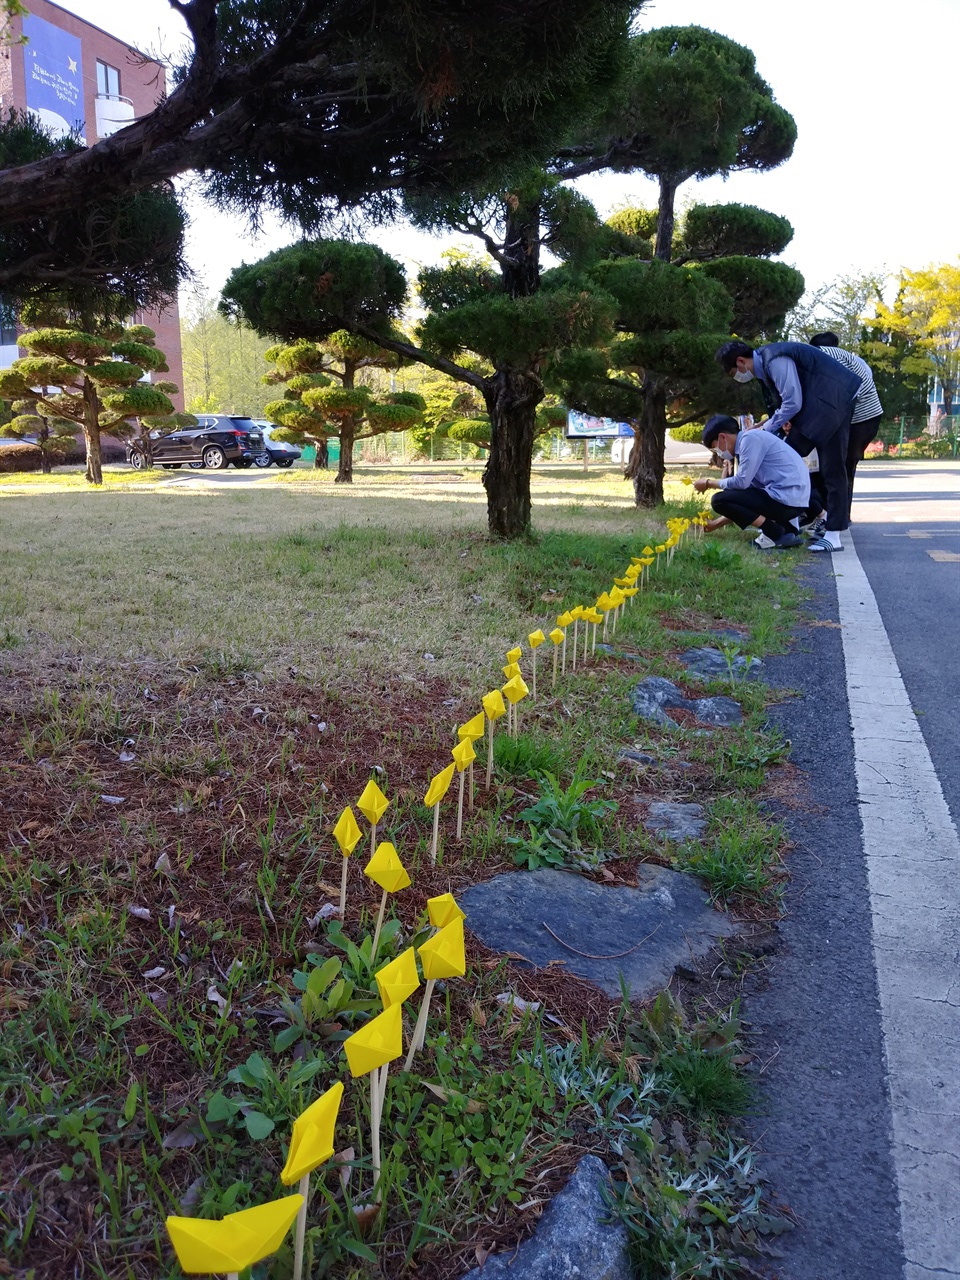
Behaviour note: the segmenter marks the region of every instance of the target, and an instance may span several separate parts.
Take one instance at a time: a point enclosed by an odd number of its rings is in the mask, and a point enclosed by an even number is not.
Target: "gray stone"
[[[642,825],[649,831],[659,833],[672,840],[679,841],[698,839],[706,828],[706,821],[703,807],[695,803],[651,802],[649,806],[649,816]]]
[[[604,654],[618,657],[640,662],[644,661],[643,655],[635,652],[622,650],[618,649],[611,645],[599,642],[596,646],[596,651]]]
[[[618,759],[646,765],[654,765],[658,763],[657,758],[645,752],[627,748],[622,748],[618,754]]]
[[[666,708],[689,710],[699,723],[719,726],[729,726],[742,722],[742,714],[738,703],[732,699],[721,696],[693,699],[686,698],[676,684],[664,677],[646,677],[635,689],[632,696],[633,709],[640,716],[664,727],[678,728],[677,723],[667,715]]]
[[[588,1155],[581,1159],[568,1183],[546,1208],[534,1234],[512,1251],[488,1257],[482,1268],[473,1268],[462,1280],[630,1280],[634,1274],[628,1252],[628,1234],[622,1223],[609,1221],[610,1211],[603,1198],[601,1187],[610,1180],[606,1166],[596,1156]]]
[[[742,632],[727,628],[721,628],[711,632],[690,630],[690,629],[671,632],[677,639],[695,639],[704,634],[709,634],[710,638],[716,641],[722,642],[744,643],[749,638]]]
[[[759,677],[762,665],[761,660],[756,657],[737,655],[728,663],[727,658],[721,650],[708,647],[691,649],[680,655],[679,660],[688,670],[705,679],[731,679],[755,679]]]
[[[677,964],[704,954],[721,939],[737,932],[727,916],[713,908],[698,879],[660,866],[640,864],[637,888],[596,883],[579,875],[549,868],[505,873],[466,890],[461,899],[470,931],[486,946],[539,968],[561,961],[567,972],[590,981],[612,998],[620,997],[622,979],[636,1000],[657,994],[669,981]]]

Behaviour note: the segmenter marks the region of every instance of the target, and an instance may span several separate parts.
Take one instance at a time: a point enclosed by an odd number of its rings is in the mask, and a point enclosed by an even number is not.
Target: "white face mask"
[[[727,450],[718,450],[718,456],[722,459],[726,461],[734,461],[734,455]]]
[[[748,383],[754,379],[754,374],[749,371],[738,371],[733,374],[734,380],[739,383],[742,384]]]

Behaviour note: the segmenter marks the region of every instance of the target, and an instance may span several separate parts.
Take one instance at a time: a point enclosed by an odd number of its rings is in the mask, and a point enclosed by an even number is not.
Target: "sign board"
[[[585,414],[569,409],[567,414],[566,439],[595,439],[625,437],[633,437],[634,433],[633,429],[629,424],[602,417]]]
[[[28,40],[23,49],[26,106],[52,134],[60,135],[77,129],[82,139],[85,125],[82,80],[82,55],[80,39],[34,15],[28,13],[23,19],[23,32]]]

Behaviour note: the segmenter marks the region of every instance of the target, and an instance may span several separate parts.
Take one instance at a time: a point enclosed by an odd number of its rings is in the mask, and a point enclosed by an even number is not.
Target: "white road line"
[[[893,1123],[893,1154],[898,1183],[906,1280],[960,1277],[960,913],[960,841],[905,687],[872,590],[848,532],[845,551],[834,559],[853,735],[860,811],[872,912],[873,940]]]

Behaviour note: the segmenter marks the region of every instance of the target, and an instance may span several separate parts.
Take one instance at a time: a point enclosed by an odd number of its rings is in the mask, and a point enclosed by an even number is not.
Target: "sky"
[[[678,201],[753,203],[789,218],[796,236],[781,257],[801,270],[810,289],[852,272],[915,267],[955,259],[960,253],[954,149],[958,97],[951,66],[960,44],[960,0],[808,0],[802,5],[780,1],[649,0],[640,17],[641,29],[672,25],[707,26],[754,50],[758,70],[798,123],[798,141],[791,159],[772,173],[735,175],[682,186]],[[251,238],[243,221],[223,216],[191,196],[188,256],[197,277],[216,294],[233,267],[296,240],[296,230],[270,220],[257,238]],[[150,52],[175,53],[186,37],[182,21],[164,0],[58,0],[61,6]],[[604,216],[624,203],[656,204],[656,185],[640,176],[596,175],[577,184]],[[450,240],[425,235],[402,225],[378,230],[369,237],[403,261],[412,278],[420,264],[435,262]]]

